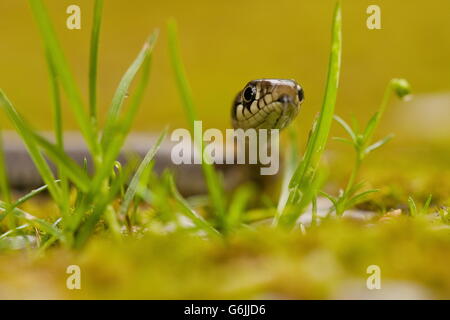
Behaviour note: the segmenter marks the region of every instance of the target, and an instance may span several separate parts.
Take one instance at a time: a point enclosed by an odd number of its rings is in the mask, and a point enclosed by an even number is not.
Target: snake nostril
[[[293,101],[292,97],[288,95],[284,94],[283,95],[282,94],[278,100],[279,102],[284,103],[292,103]]]
[[[304,99],[304,94],[303,89],[299,87],[298,90],[297,94],[300,102],[302,102]]]

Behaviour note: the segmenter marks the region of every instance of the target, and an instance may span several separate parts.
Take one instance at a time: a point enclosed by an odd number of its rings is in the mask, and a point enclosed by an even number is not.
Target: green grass
[[[97,97],[97,70],[103,0],[93,2],[94,17],[91,38],[87,104],[83,100],[41,1],[28,0],[42,36],[49,73],[54,123],[54,142],[39,135],[18,111],[4,92],[0,90],[0,106],[20,135],[45,184],[17,198],[9,187],[3,151],[0,147],[0,253],[0,274],[7,274],[1,285],[15,295],[16,278],[33,279],[26,286],[38,286],[45,271],[47,291],[28,290],[63,298],[267,298],[347,298],[340,290],[356,279],[364,284],[367,265],[379,264],[386,279],[395,288],[397,279],[418,283],[420,294],[447,298],[450,291],[449,255],[450,241],[448,232],[450,217],[446,203],[450,199],[412,192],[410,180],[401,186],[409,199],[402,202],[396,192],[384,190],[391,184],[380,184],[379,189],[364,189],[362,174],[369,154],[386,144],[392,136],[375,140],[376,130],[393,96],[404,97],[411,92],[406,80],[394,79],[389,82],[379,108],[362,131],[356,120],[350,125],[335,114],[341,64],[342,40],[341,6],[338,1],[333,17],[330,55],[322,107],[313,125],[303,155],[300,149],[295,123],[288,130],[284,169],[279,196],[267,196],[274,188],[264,193],[252,180],[226,193],[219,172],[206,160],[202,165],[208,195],[184,198],[176,188],[174,172],[166,169],[160,176],[153,171],[154,158],[167,134],[166,128],[139,164],[132,161],[124,167],[116,160],[135,119],[149,82],[154,47],[158,38],[158,30],[151,34],[121,79],[113,96],[104,127],[99,127]],[[330,176],[338,170],[336,162],[325,165],[322,156],[326,149],[334,118],[349,136],[335,139],[351,146],[354,152],[354,163],[340,193],[325,192]],[[188,126],[193,131],[194,121],[200,120],[181,57],[178,32],[174,19],[167,24],[169,53]],[[94,172],[87,172],[87,159],[81,167],[64,152],[64,123],[61,110],[64,94],[88,146],[94,163]],[[368,221],[348,221],[344,213],[364,202],[369,205],[384,194],[384,206]],[[79,292],[60,290],[65,268],[75,262],[83,269],[83,290]],[[388,196],[394,197],[410,214],[392,213],[385,202]],[[329,219],[320,219],[318,196],[330,198]],[[25,264],[22,255],[2,255],[18,248],[26,248],[33,260]],[[298,225],[297,220],[311,206],[312,225]],[[57,174],[50,170],[47,157],[57,166]],[[194,141],[205,160],[201,141]],[[129,92],[133,81],[137,82],[133,92]]]
[[[42,252],[54,244],[70,248],[84,248],[95,234],[110,238],[116,243],[120,243],[130,234],[144,234],[150,230],[166,233],[172,230],[227,242],[229,238],[243,230],[255,230],[257,223],[269,218],[273,229],[290,230],[298,227],[304,232],[309,232],[305,226],[297,224],[298,219],[310,205],[312,213],[312,227],[317,227],[321,221],[318,216],[317,197],[326,196],[332,203],[329,213],[339,216],[369,198],[375,189],[361,191],[363,184],[358,181],[361,164],[368,154],[384,145],[391,136],[375,142],[371,141],[393,94],[401,98],[410,93],[409,83],[402,79],[393,79],[388,85],[380,107],[360,133],[358,124],[351,126],[334,114],[338,93],[342,46],[342,16],[340,2],[336,3],[331,32],[331,47],[322,108],[314,122],[303,155],[298,146],[299,141],[294,125],[290,128],[280,195],[275,203],[251,182],[240,186],[236,190],[226,193],[219,173],[205,157],[202,139],[193,142],[202,156],[202,168],[208,192],[206,199],[184,198],[176,189],[174,173],[168,170],[158,176],[153,170],[154,158],[167,133],[167,129],[162,132],[154,145],[139,164],[131,162],[123,168],[116,160],[130,130],[148,85],[154,48],[159,34],[157,30],[151,34],[119,82],[110,104],[104,126],[99,128],[97,98],[97,70],[103,2],[98,0],[93,3],[94,14],[90,50],[88,103],[85,103],[75,82],[42,2],[29,0],[34,17],[41,32],[47,61],[53,108],[55,142],[40,136],[18,111],[6,95],[0,90],[0,107],[6,114],[20,135],[45,184],[15,201],[9,189],[3,153],[0,153],[0,187],[2,195],[0,222],[8,217],[2,240],[17,234],[32,234],[39,231],[39,247]],[[342,192],[337,197],[322,191],[333,168],[325,165],[322,160],[328,141],[333,118],[344,128],[350,138],[336,138],[354,147],[355,153],[355,164]],[[194,122],[200,120],[182,60],[176,23],[172,18],[167,24],[169,54],[187,123],[193,134]],[[91,153],[94,169],[91,173],[71,159],[64,150],[61,102],[64,93]],[[56,214],[50,218],[43,219],[27,212],[25,208],[29,200],[47,191],[56,207]],[[409,200],[411,216],[417,216],[430,210],[431,196],[419,210],[413,200]],[[57,175],[51,171],[46,157],[57,166]],[[134,92],[129,92],[132,84],[138,77]],[[441,210],[442,221],[446,224],[447,215]]]
[[[363,160],[371,153],[384,145],[392,139],[393,135],[389,135],[382,139],[375,142],[372,141],[375,130],[378,126],[383,115],[387,107],[392,94],[395,93],[400,98],[405,98],[411,91],[409,83],[403,79],[392,79],[388,84],[382,101],[379,110],[371,117],[363,131],[359,133],[359,124],[356,119],[353,119],[353,127],[351,126],[341,118],[337,116],[334,117],[335,119],[349,135],[349,138],[334,137],[335,140],[351,145],[355,152],[355,159],[353,167],[345,189],[336,197],[330,195],[326,193],[321,193],[325,196],[333,203],[335,213],[339,216],[343,214],[346,210],[353,207],[359,203],[365,200],[368,195],[378,191],[377,189],[372,189],[360,192],[360,189],[364,186],[364,182],[356,183],[356,182]]]
[[[214,211],[219,224],[222,224],[225,218],[226,205],[226,201],[223,196],[224,193],[222,184],[220,179],[212,164],[205,159],[204,148],[202,137],[198,135],[194,135],[194,122],[199,120],[193,99],[190,87],[186,77],[184,67],[181,60],[180,51],[178,47],[178,39],[176,22],[174,20],[170,20],[168,24],[169,40],[169,48],[171,61],[175,74],[177,84],[192,136],[196,136],[199,138],[194,143],[197,150],[201,153],[202,167]]]
[[[324,174],[319,169],[322,153],[324,152],[331,126],[336,103],[341,63],[342,41],[342,18],[340,2],[337,2],[334,12],[332,30],[332,40],[325,94],[321,111],[311,130],[310,135],[303,158],[298,165],[289,182],[289,194],[285,206],[279,206],[279,214],[275,223],[291,229],[307,205],[316,197],[324,179]]]
[[[22,198],[10,207],[7,193],[7,202],[3,205],[4,213],[2,218],[12,212],[15,216],[33,223],[44,234],[42,244],[55,238],[67,246],[82,246],[93,233],[98,221],[104,216],[112,233],[118,241],[121,237],[117,211],[113,204],[119,191],[127,181],[130,168],[118,175],[113,175],[116,160],[131,126],[148,83],[151,55],[158,33],[154,32],[145,43],[141,51],[120,82],[112,101],[102,137],[97,130],[97,119],[96,88],[98,49],[101,19],[102,1],[94,1],[94,17],[91,44],[91,55],[89,70],[89,116],[85,109],[85,105],[62,52],[42,1],[29,0],[31,9],[41,33],[49,69],[54,109],[54,126],[56,145],[40,135],[24,120],[4,93],[0,90],[0,106],[6,113],[25,143],[30,155],[46,185]],[[64,152],[63,123],[61,115],[61,97],[60,86],[66,95],[69,104],[91,153],[96,169],[91,176]],[[59,209],[62,220],[58,227],[48,225],[19,210],[17,207],[43,190],[48,190]],[[140,70],[142,74],[134,95],[130,99],[129,108],[126,112],[122,112],[123,103],[131,83]],[[142,162],[144,167],[152,160],[162,141],[163,135]],[[53,161],[57,167],[59,177],[55,177],[45,159],[44,155]],[[126,195],[126,205],[133,197],[135,192],[133,182]],[[77,201],[72,201],[70,197],[69,182],[77,197]],[[129,208],[125,205],[121,209],[122,213]],[[8,189],[2,188],[4,194]]]
[[[95,0],[93,20],[93,24],[91,36],[90,64],[89,73],[89,112],[92,122],[92,124],[96,129],[97,125],[97,74],[98,56],[101,22],[102,18],[103,0]]]
[[[73,112],[82,133],[91,152],[95,155],[100,151],[95,136],[95,132],[92,126],[83,104],[81,95],[73,77],[58,41],[57,41],[55,33],[43,4],[41,0],[29,0],[32,12],[39,28],[44,43],[45,49],[48,55],[52,65],[68,98],[69,104]]]

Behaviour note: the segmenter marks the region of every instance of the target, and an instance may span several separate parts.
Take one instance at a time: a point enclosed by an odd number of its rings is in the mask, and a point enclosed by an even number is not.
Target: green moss
[[[225,242],[217,240],[205,240],[180,232],[164,235],[148,233],[141,239],[131,237],[119,245],[102,237],[94,238],[84,251],[76,253],[59,248],[52,249],[44,256],[30,261],[30,253],[11,253],[0,257],[0,278],[4,289],[14,288],[8,298],[32,297],[37,291],[42,292],[41,298],[51,297],[68,298],[116,298],[157,299],[194,298],[198,299],[231,298],[283,298],[306,299],[329,298],[350,296],[353,292],[346,287],[348,283],[355,283],[360,288],[366,288],[367,267],[374,264],[380,266],[382,274],[382,294],[396,294],[402,283],[409,283],[420,289],[417,294],[439,298],[446,298],[450,293],[450,229],[434,226],[425,220],[402,217],[387,223],[377,223],[371,226],[358,224],[341,219],[328,221],[318,227],[310,229],[303,235],[299,233],[288,233],[275,229],[259,228],[253,231],[243,230],[233,235]],[[82,274],[82,290],[65,290],[66,267],[71,264],[79,264]],[[367,295],[375,293],[365,289]]]

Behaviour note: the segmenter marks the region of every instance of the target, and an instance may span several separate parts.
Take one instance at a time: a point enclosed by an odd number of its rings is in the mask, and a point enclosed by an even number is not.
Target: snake
[[[235,129],[276,129],[281,130],[288,126],[296,117],[304,100],[304,93],[303,89],[295,80],[289,79],[257,79],[247,83],[242,90],[238,92],[233,102],[231,112],[232,124]]]
[[[238,92],[232,104],[232,113],[231,117],[234,128],[251,129],[249,128],[264,129],[282,129],[289,125],[294,119],[298,113],[304,98],[303,88],[295,80],[273,79],[259,79],[248,82],[241,91]],[[27,151],[19,141],[19,137],[15,136],[10,136],[6,141],[5,149],[9,175],[11,184],[16,188],[24,188],[26,189],[39,186],[43,183],[42,179],[29,156]],[[66,143],[67,151],[70,157],[74,159],[82,165],[84,160],[89,154],[84,145],[80,136],[75,140],[73,136]],[[133,150],[144,157],[148,150],[142,143],[142,137],[134,137],[132,144],[136,149]],[[184,191],[187,193],[192,191],[192,185],[188,184]]]

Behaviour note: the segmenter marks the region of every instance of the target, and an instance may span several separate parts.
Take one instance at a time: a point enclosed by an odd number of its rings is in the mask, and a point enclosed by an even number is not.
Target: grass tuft
[[[181,56],[178,44],[178,34],[175,20],[171,19],[168,23],[169,45],[170,58],[175,74],[177,84],[186,114],[187,120],[189,124],[191,135],[195,137],[194,132],[194,122],[199,120],[191,91],[182,62]],[[225,220],[226,202],[224,196],[223,186],[219,177],[213,166],[209,161],[205,160],[204,147],[202,141],[202,137],[198,136],[194,144],[201,155],[202,159],[202,167],[209,193],[212,206],[219,224],[223,225]]]
[[[32,11],[42,35],[49,70],[54,109],[55,122],[54,126],[56,145],[39,135],[16,110],[4,93],[0,89],[0,108],[4,110],[24,142],[32,159],[45,183],[43,187],[33,191],[12,204],[11,195],[5,194],[6,179],[1,186],[6,202],[2,202],[0,221],[12,213],[14,217],[26,221],[28,225],[36,227],[44,234],[41,248],[46,248],[57,239],[68,246],[82,247],[94,231],[98,221],[103,217],[111,233],[117,240],[121,239],[121,226],[118,217],[120,213],[116,211],[114,204],[119,191],[123,189],[128,180],[131,169],[121,170],[115,175],[116,161],[131,127],[148,83],[152,52],[158,36],[157,30],[148,38],[139,54],[122,78],[112,101],[101,142],[97,134],[97,122],[96,83],[99,39],[103,1],[96,0],[94,4],[94,18],[92,31],[89,72],[89,117],[86,112],[80,95],[53,30],[42,1],[29,0]],[[64,90],[95,163],[95,170],[91,176],[65,153],[62,130],[61,99],[60,85]],[[53,225],[34,217],[18,208],[22,204],[44,190],[48,190],[59,209],[62,223]],[[141,78],[134,93],[131,97],[128,110],[122,112],[123,104],[131,83],[140,70]],[[135,180],[133,179],[127,191],[121,211],[126,211],[129,204],[135,196]],[[154,156],[166,133],[164,132],[156,144],[149,152],[141,164],[141,168],[145,169]],[[47,162],[46,158],[50,159],[58,169],[59,180],[56,179]],[[77,194],[75,202],[69,198],[69,181]],[[143,173],[138,169],[137,176]],[[2,163],[0,170],[5,168]]]
[[[342,19],[340,2],[337,2],[334,12],[332,30],[332,42],[328,69],[328,73],[324,98],[321,111],[313,126],[310,135],[303,158],[297,167],[289,183],[289,196],[285,207],[280,208],[282,212],[276,222],[275,220],[275,225],[281,224],[285,227],[290,228],[294,226],[297,219],[302,213],[304,209],[316,195],[324,178],[323,174],[317,174],[319,168],[321,157],[326,145],[333,118],[337,95],[341,63],[342,43]]]

